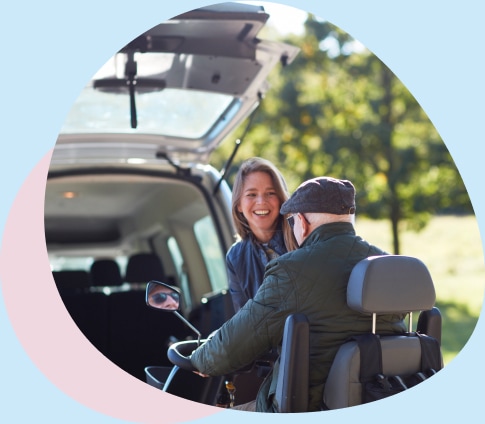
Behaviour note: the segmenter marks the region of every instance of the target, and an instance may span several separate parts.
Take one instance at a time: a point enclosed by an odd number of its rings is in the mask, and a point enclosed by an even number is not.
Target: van
[[[269,18],[263,7],[237,3],[223,3],[190,11],[153,27],[120,49],[88,82],[70,110],[57,140],[49,169],[45,197],[45,239],[54,280],[68,312],[89,341],[105,356],[134,377],[145,380],[144,368],[150,365],[169,365],[165,350],[171,342],[193,336],[188,328],[172,314],[158,314],[146,306],[144,296],[147,281],[156,280],[180,287],[183,294],[183,314],[206,336],[233,315],[225,267],[225,254],[236,238],[231,215],[231,190],[224,178],[225,170],[216,170],[210,163],[212,152],[255,111],[268,89],[267,76],[277,66],[289,66],[299,52],[298,48],[288,44],[260,39],[258,35]]]

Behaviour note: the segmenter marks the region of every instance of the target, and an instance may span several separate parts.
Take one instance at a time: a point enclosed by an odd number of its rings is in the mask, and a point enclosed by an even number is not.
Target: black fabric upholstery
[[[133,290],[112,293],[108,296],[109,304],[109,359],[127,372],[145,382],[145,367],[150,365],[165,366],[171,366],[166,353],[171,337],[180,340],[193,335],[192,331],[173,313],[157,310],[148,307],[145,302],[145,290]]]
[[[91,285],[91,281],[90,276],[88,272],[83,270],[65,270],[61,271],[54,271],[52,274],[57,287],[61,295],[77,293],[86,291]]]
[[[111,259],[100,259],[93,262],[90,270],[91,280],[93,286],[101,287],[106,286],[118,286],[122,285],[123,281],[121,274],[120,268],[118,264],[115,260]]]
[[[109,339],[110,335],[109,326],[109,297],[100,292],[69,294],[63,296],[64,305],[79,329],[90,342],[105,356],[109,356]]]
[[[128,261],[125,277],[125,281],[131,283],[146,283],[151,280],[155,280],[165,282],[165,274],[161,260],[156,254],[150,253],[139,253],[130,257]]]

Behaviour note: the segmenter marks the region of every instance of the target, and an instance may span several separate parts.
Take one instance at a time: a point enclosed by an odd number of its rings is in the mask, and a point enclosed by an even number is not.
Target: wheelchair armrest
[[[417,331],[423,334],[425,334],[434,338],[441,344],[442,323],[442,319],[440,311],[437,307],[433,307],[432,309],[428,310],[422,311],[419,316],[417,326]]]
[[[286,319],[283,337],[275,399],[279,408],[279,412],[306,412],[308,407],[309,364],[309,324],[305,315],[301,314],[292,314]]]

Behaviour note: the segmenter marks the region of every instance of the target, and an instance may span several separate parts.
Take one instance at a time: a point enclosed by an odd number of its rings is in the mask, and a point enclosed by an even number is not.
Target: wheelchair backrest
[[[382,373],[387,376],[401,376],[420,372],[422,353],[419,337],[412,330],[412,312],[421,311],[432,311],[430,323],[434,333],[441,335],[441,317],[438,309],[434,307],[436,296],[432,279],[426,266],[417,258],[398,255],[388,255],[367,258],[358,263],[354,268],[349,279],[347,291],[347,302],[350,308],[369,315],[369,319],[372,323],[372,332],[375,332],[376,317],[380,314],[409,314],[408,333],[403,335],[381,335],[379,339],[382,353]],[[361,374],[361,354],[358,343],[353,339],[341,346],[334,360],[326,382],[323,402],[328,409],[335,409],[363,404]],[[420,331],[426,331],[427,320],[420,320]],[[442,367],[441,351],[439,361]]]

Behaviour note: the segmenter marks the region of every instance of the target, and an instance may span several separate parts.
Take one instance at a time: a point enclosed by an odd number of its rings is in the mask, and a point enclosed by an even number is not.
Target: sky
[[[303,30],[303,25],[308,13],[300,9],[276,3],[270,2],[246,1],[248,2],[240,2],[245,3],[258,5],[262,5],[267,13],[269,13],[270,17],[268,21],[268,25],[273,25],[281,34],[288,33],[300,34]]]
[[[270,15],[267,25],[272,25],[281,35],[292,33],[298,35],[302,33],[304,29],[303,25],[309,12],[297,8],[273,2],[244,1],[240,3],[245,3],[257,5],[262,5],[267,13]],[[331,39],[327,39],[322,43],[321,48],[324,50],[328,50],[329,55],[336,54],[339,48]],[[362,51],[365,47],[357,39],[352,44],[347,46],[353,51]],[[323,16],[318,16],[316,17],[323,20]]]

